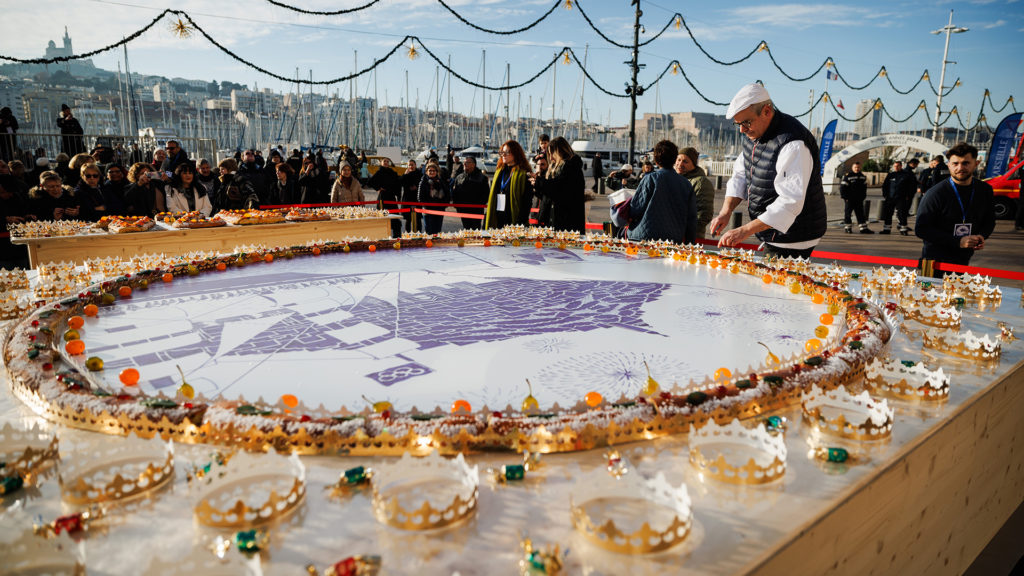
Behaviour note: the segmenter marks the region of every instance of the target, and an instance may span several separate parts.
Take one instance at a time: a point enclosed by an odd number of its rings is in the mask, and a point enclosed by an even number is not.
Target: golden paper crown
[[[205,481],[193,482],[194,515],[199,522],[207,526],[222,528],[240,528],[258,525],[277,520],[294,511],[303,500],[305,493],[305,468],[296,454],[285,456],[270,453],[258,455],[241,452],[234,455],[223,465],[211,462],[211,471],[205,475]]]
[[[970,298],[994,300],[1001,300],[1001,291],[998,286],[991,286],[991,278],[987,276],[954,273],[948,274],[943,278],[943,290],[951,294]]]
[[[437,452],[432,452],[424,458],[415,458],[409,452],[396,462],[383,464],[377,467],[371,480],[373,510],[378,521],[405,530],[422,530],[446,527],[467,518],[475,513],[477,507],[479,476],[478,466],[469,467],[461,453],[453,459],[445,459]],[[417,489],[429,483],[447,483],[453,487],[454,497],[443,508],[435,506]],[[398,501],[401,494],[402,499],[417,502],[413,507],[404,506]]]
[[[912,285],[916,280],[916,271],[908,268],[899,268],[892,267],[888,268],[875,268],[865,275],[862,281],[862,288],[881,293],[892,294],[897,294],[906,288]]]
[[[59,459],[59,446],[58,437],[53,432],[46,432],[40,427],[33,426],[26,430],[18,429],[6,422],[0,430],[0,461],[5,463],[3,471],[6,474],[13,472],[25,477],[38,473],[43,466]]]
[[[876,440],[888,437],[891,433],[893,422],[894,410],[889,407],[886,400],[875,400],[865,391],[856,395],[851,395],[844,385],[829,391],[824,391],[816,385],[802,395],[802,408],[804,416],[811,424],[826,434],[858,440]]]
[[[951,298],[949,294],[944,291],[937,289],[925,289],[918,285],[915,285],[904,290],[901,296],[901,304],[905,307],[912,304],[916,304],[928,306],[947,305],[951,304]]]
[[[911,303],[904,306],[906,318],[915,320],[923,324],[935,327],[959,329],[962,318],[962,312],[955,307],[939,304],[930,305],[924,304]]]
[[[926,400],[933,401],[948,399],[949,389],[949,377],[945,375],[941,367],[934,371],[928,370],[923,363],[914,363],[911,367],[897,359],[884,360],[876,357],[866,365],[866,381],[882,392],[899,398],[911,400]]]
[[[69,449],[68,452],[76,454],[76,458],[62,465],[59,476],[63,501],[78,506],[119,501],[142,495],[161,486],[171,479],[174,471],[173,458],[173,444],[160,442],[153,443],[135,439],[126,439],[122,442],[105,443],[87,455],[83,449]]]
[[[18,268],[9,270],[5,269],[0,269],[0,290],[28,289],[29,282],[26,270]]]
[[[805,273],[818,282],[823,282],[827,284],[844,288],[848,287],[851,276],[850,272],[836,263],[828,265],[818,265],[812,266]]]
[[[649,479],[635,473],[621,475],[616,477],[606,472],[604,468],[595,468],[591,472],[581,475],[570,498],[571,515],[574,528],[589,542],[603,549],[622,554],[645,554],[665,551],[686,539],[692,524],[691,503],[685,483],[676,487],[669,484],[661,472]],[[606,518],[603,522],[591,515],[595,504],[608,502],[610,500],[639,500],[665,508],[671,515],[652,526],[650,521],[644,521],[637,531],[627,532],[618,526],[627,523],[625,519]]]
[[[690,434],[690,462],[704,475],[721,481],[738,484],[761,484],[771,482],[785,475],[787,451],[783,434],[769,432],[762,422],[752,428],[745,427],[736,419],[721,427],[713,419],[700,428],[692,428]],[[749,455],[747,459],[743,462],[743,457]]]
[[[969,330],[961,333],[946,329],[930,329],[923,332],[923,346],[964,358],[981,361],[989,361],[998,359],[1001,353],[1001,344],[998,338],[994,340],[987,335],[978,336]]]

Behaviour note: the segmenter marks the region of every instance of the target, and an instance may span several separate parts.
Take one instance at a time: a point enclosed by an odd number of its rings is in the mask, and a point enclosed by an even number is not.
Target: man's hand
[[[731,247],[739,244],[752,235],[767,229],[771,227],[756,219],[744,225],[724,233],[718,244],[719,247]]]
[[[982,235],[969,235],[961,237],[959,246],[962,248],[969,248],[975,250],[979,250],[983,249],[985,240]]]
[[[711,235],[716,235],[728,225],[729,214],[718,214],[710,222],[708,228]]]

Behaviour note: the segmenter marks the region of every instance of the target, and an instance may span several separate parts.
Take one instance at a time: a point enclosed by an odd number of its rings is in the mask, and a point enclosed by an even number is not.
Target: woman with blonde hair
[[[528,225],[532,196],[528,180],[532,172],[524,151],[520,144],[513,140],[509,140],[500,146],[499,159],[492,182],[486,211],[485,228],[499,228],[508,225]]]
[[[64,184],[76,188],[81,181],[81,173],[83,165],[96,164],[96,160],[91,155],[84,153],[80,153],[70,158],[68,166],[68,171],[64,176],[65,179]]]
[[[585,179],[582,160],[579,156],[575,155],[568,141],[562,137],[557,137],[549,141],[547,152],[549,159],[549,166],[545,179],[537,181],[544,183],[537,188],[536,195],[550,202],[550,225],[557,230],[573,230],[584,233],[586,220],[585,213]]]
[[[124,199],[126,206],[126,214],[133,216],[154,216],[157,212],[166,212],[166,204],[164,190],[160,180],[151,181],[152,169],[151,163],[137,162],[130,167],[127,174],[127,178],[130,184],[124,192]]]

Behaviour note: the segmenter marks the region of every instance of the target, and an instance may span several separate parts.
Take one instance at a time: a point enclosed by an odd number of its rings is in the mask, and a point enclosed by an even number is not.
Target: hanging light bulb
[[[958,112],[957,107],[954,106],[952,110],[950,111],[950,115],[955,115],[959,116]]]
[[[572,0],[565,0],[565,2],[564,6],[566,10],[572,10],[573,6]]]
[[[672,67],[671,74],[674,75],[678,75],[680,68],[679,64],[677,62],[673,62]]]
[[[984,97],[989,97],[990,95],[990,91],[987,89],[985,89],[984,93]]]
[[[886,77],[887,75],[887,71],[885,67],[883,66],[880,70],[878,75],[881,77]]]
[[[923,100],[919,104],[918,109],[926,109],[926,105]]]
[[[882,107],[882,101],[879,99],[875,101],[874,105],[874,109],[876,110],[880,110]]]
[[[826,69],[831,69],[834,65],[834,63],[830,56],[826,61],[825,64]]]
[[[182,39],[186,39],[191,37],[193,33],[193,29],[191,25],[179,18],[170,24],[169,29],[172,33]]]
[[[767,50],[767,43],[763,40],[759,45],[757,51],[760,52]]]
[[[567,65],[571,64],[571,61],[568,49],[564,50],[563,51],[563,65]]]
[[[681,16],[677,13],[675,20],[675,27],[677,30],[681,29],[682,25],[682,20]]]
[[[959,80],[957,80],[954,85],[956,87],[962,86],[961,85],[961,81]]]
[[[826,103],[830,102],[830,97],[828,93],[827,92],[823,94],[823,101]]]
[[[407,52],[407,56],[410,60],[414,60],[419,57],[419,53],[417,49],[414,40],[410,45],[410,46]]]
[[[922,80],[929,80],[929,75],[927,71],[925,71],[922,76]]]

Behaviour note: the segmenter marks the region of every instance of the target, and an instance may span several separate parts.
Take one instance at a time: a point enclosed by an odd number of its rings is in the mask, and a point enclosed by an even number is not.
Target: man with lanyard
[[[820,170],[818,146],[814,137],[798,120],[775,109],[766,89],[757,82],[743,87],[732,99],[726,115],[747,138],[743,143],[743,152],[735,162],[722,209],[711,221],[709,228],[713,236],[725,229],[734,210],[743,200],[748,200],[749,223],[723,233],[718,246],[735,246],[754,233],[763,243],[766,256],[808,258],[826,231],[827,215]]]
[[[967,266],[975,251],[983,249],[986,238],[990,236],[995,226],[995,213],[993,207],[993,189],[989,184],[973,177],[978,164],[976,147],[961,142],[947,152],[950,177],[928,189],[920,204],[914,233],[923,240],[922,259]]]

